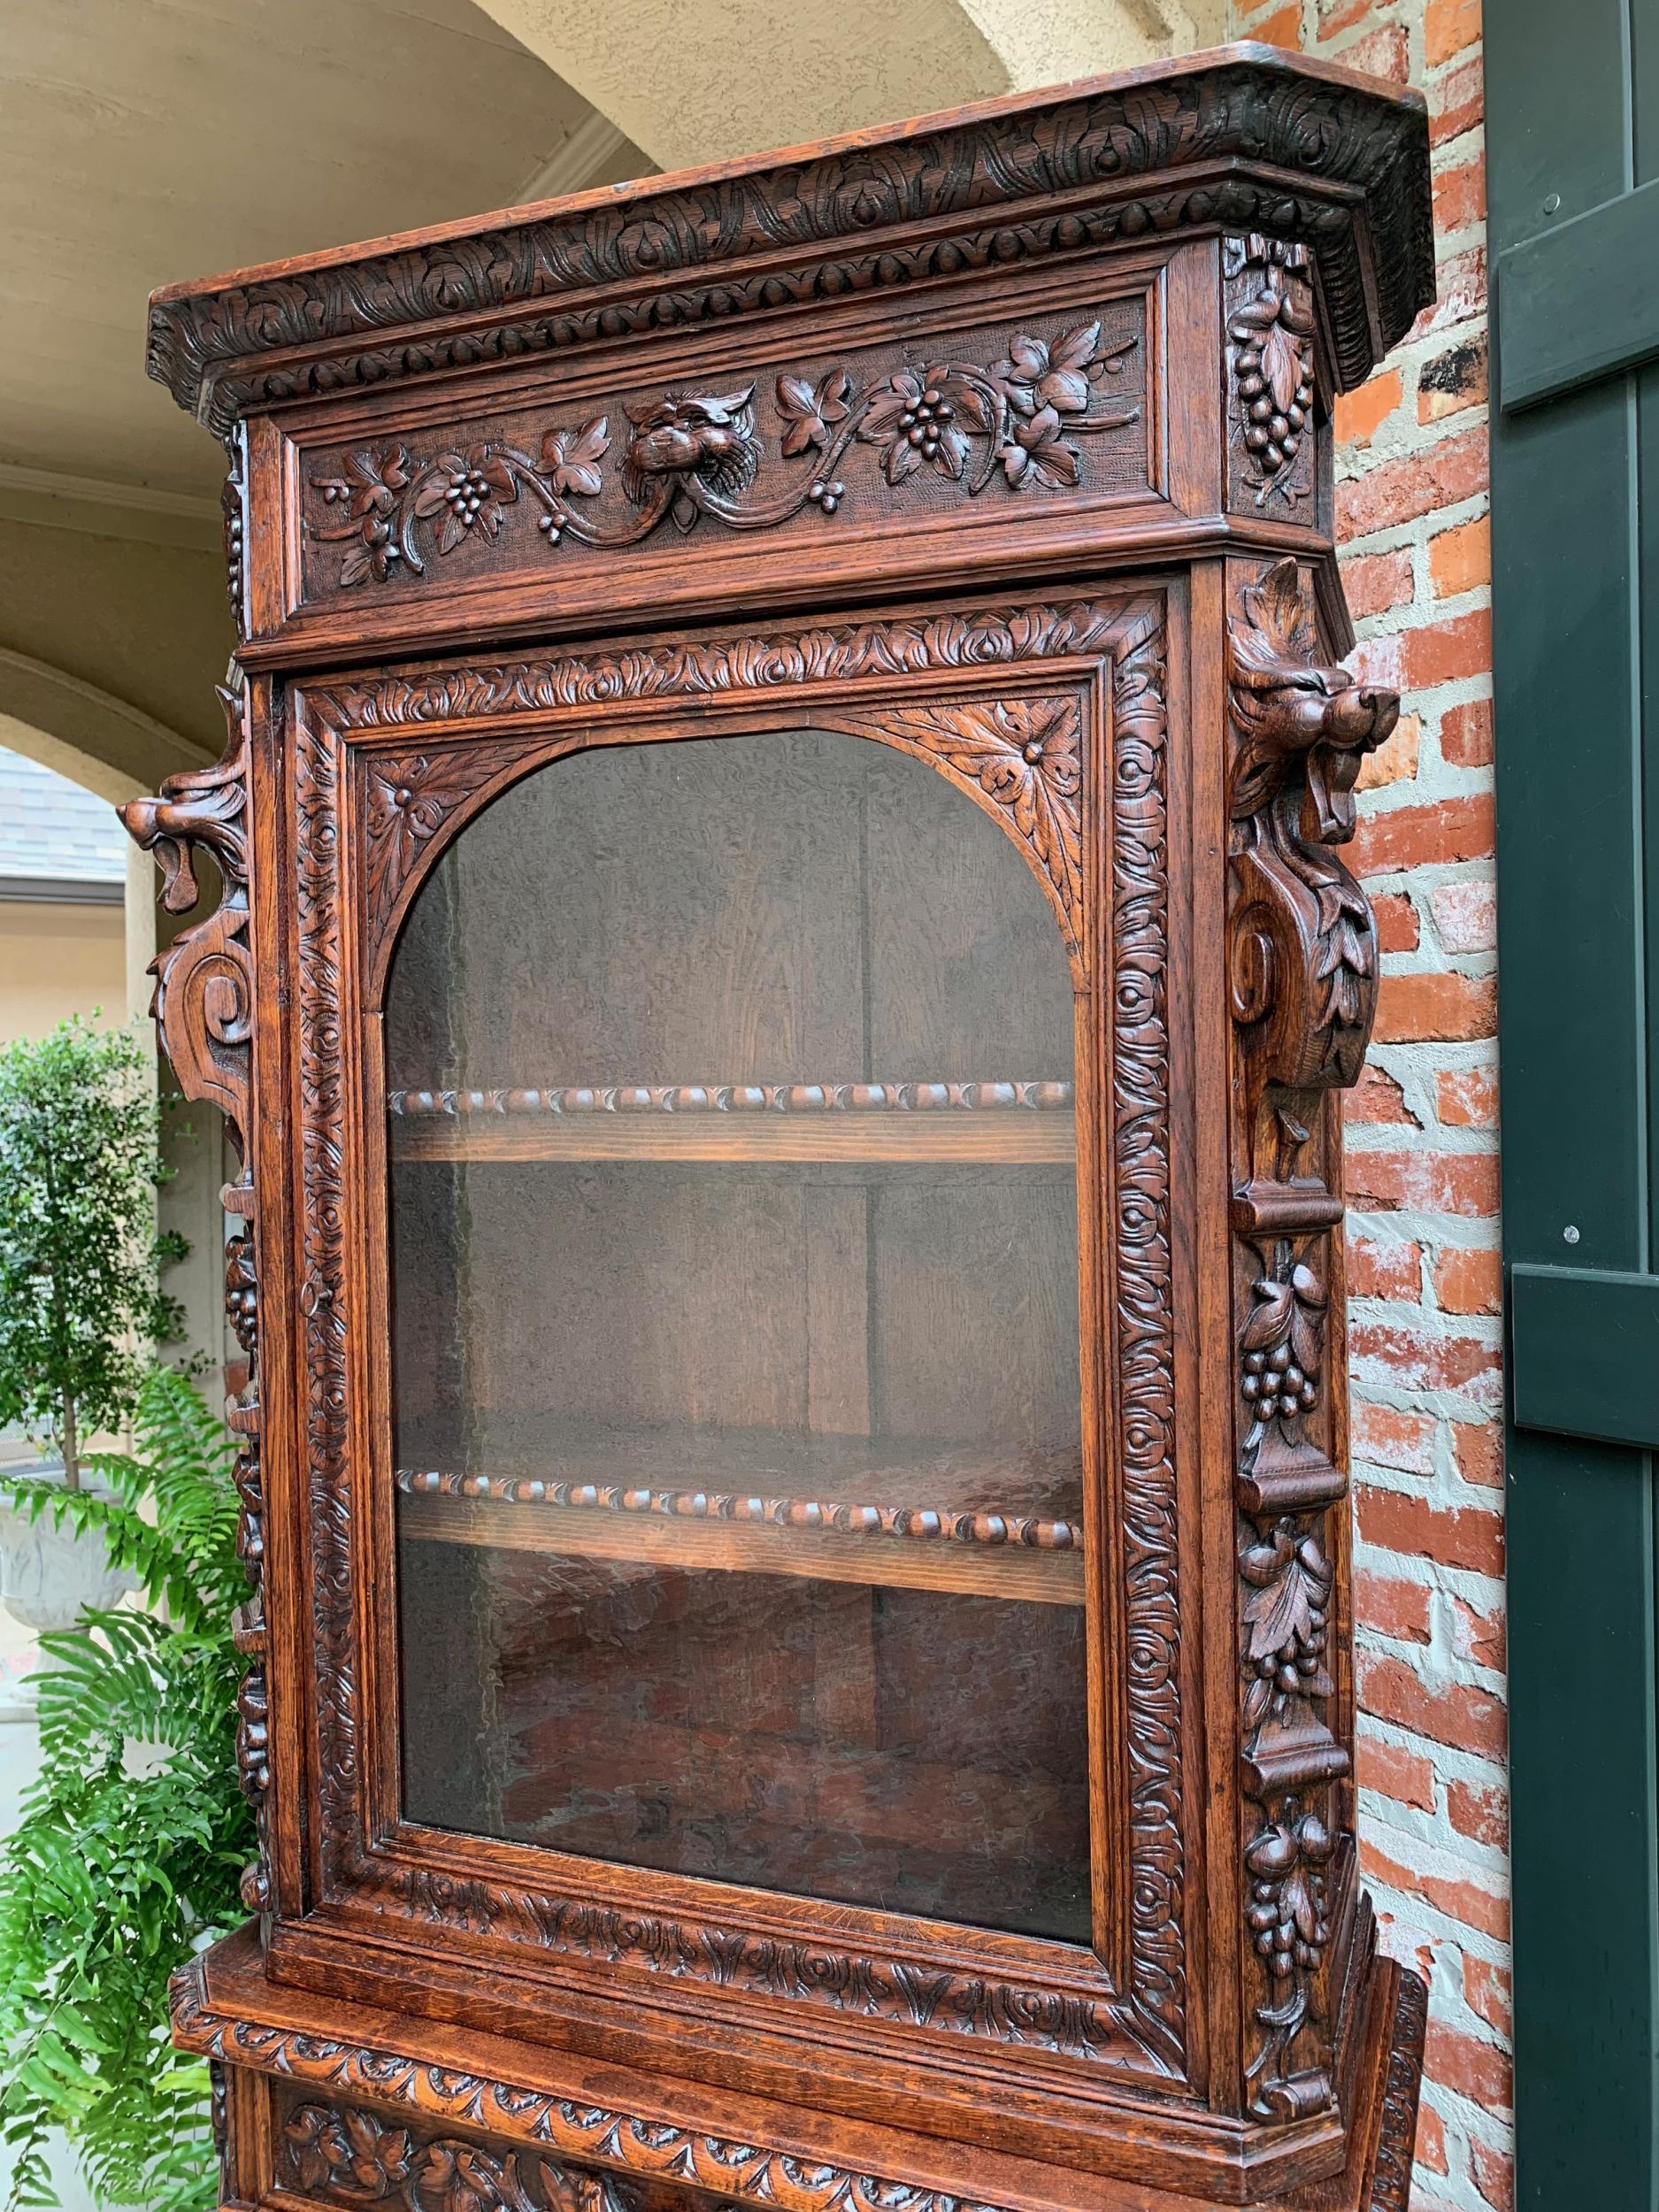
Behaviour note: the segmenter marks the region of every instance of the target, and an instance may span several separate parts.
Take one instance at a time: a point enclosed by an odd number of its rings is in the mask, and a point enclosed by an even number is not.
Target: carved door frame
[[[837,2042],[845,2078],[916,2063],[918,2027],[946,2066],[994,2078],[1005,2101],[1064,2077],[1079,2102],[1202,2079],[1182,1899],[1199,1807],[1181,1781],[1195,1719],[1184,1712],[1179,1609],[1184,1502],[1173,1448],[1177,1314],[1171,1246],[1169,941],[1172,900],[1167,663],[1185,650],[1180,587],[1128,582],[1086,597],[889,614],[812,626],[559,649],[359,678],[308,678],[260,699],[270,797],[283,812],[284,887],[270,887],[284,962],[289,1093],[303,1170],[293,1188],[297,1326],[282,1350],[305,1380],[271,1394],[306,1409],[303,1432],[265,1440],[273,1517],[309,1532],[304,1553],[272,1558],[273,1617],[308,1623],[296,1655],[314,1706],[276,1731],[281,1809],[265,1884],[280,1908],[270,1953],[277,1973],[302,1978],[326,1936],[442,1947],[434,1972],[489,1965],[579,2018],[585,1981],[621,1966],[687,2032],[724,2007],[727,2034],[793,2036],[816,2065]],[[388,1609],[365,1599],[391,1548],[391,1484],[383,1456],[384,1348],[357,1317],[383,1307],[383,1105],[376,1010],[388,949],[424,865],[477,810],[522,774],[584,746],[779,727],[780,722],[874,737],[924,759],[1010,831],[1050,897],[1079,1001],[1079,1173],[1086,1432],[1113,1481],[1111,1512],[1090,1502],[1101,1582],[1089,1610],[1107,1715],[1093,1728],[1094,1832],[1128,1832],[1132,1849],[1104,1886],[1104,1967],[1079,1947],[964,1930],[929,1933],[887,1916],[807,1908],[720,1885],[555,1861],[537,1849],[401,1826],[387,1765],[394,1655]],[[1102,1759],[1111,1714],[1124,1713],[1118,1747]]]

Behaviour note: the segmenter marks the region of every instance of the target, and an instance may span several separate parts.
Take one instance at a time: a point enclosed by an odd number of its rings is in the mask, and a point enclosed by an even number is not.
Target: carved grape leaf
[[[827,445],[835,425],[846,419],[855,396],[852,379],[843,367],[830,370],[814,387],[799,375],[780,376],[776,388],[780,411],[786,426],[781,441],[782,456],[791,458]]]
[[[1251,1661],[1260,1660],[1294,1642],[1310,1647],[1324,1625],[1314,1615],[1322,1614],[1330,1586],[1329,1570],[1315,1538],[1279,1528],[1270,1541],[1246,1548],[1240,1558],[1240,1570],[1250,1586],[1243,1601],[1242,1614],[1249,1631],[1248,1651]]]
[[[1296,342],[1277,317],[1263,338],[1262,372],[1279,414],[1285,414],[1295,398],[1302,372],[1301,355]]]
[[[542,471],[557,494],[592,498],[601,493],[603,480],[600,464],[610,445],[608,416],[601,415],[589,419],[574,432],[555,428],[544,435],[541,450]]]

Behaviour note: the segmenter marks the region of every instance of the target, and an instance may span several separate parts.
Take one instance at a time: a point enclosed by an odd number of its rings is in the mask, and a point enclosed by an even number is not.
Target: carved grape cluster
[[[1302,249],[1258,236],[1227,242],[1227,274],[1231,280],[1260,271],[1259,287],[1236,307],[1229,318],[1228,334],[1233,347],[1233,371],[1237,405],[1242,417],[1242,441],[1257,487],[1256,504],[1263,507],[1276,492],[1291,506],[1301,495],[1291,469],[1314,411],[1313,316],[1310,288]]]
[[[252,1237],[245,1233],[231,1236],[226,1242],[225,1303],[227,1317],[241,1347],[250,1360],[256,1356],[257,1346],[257,1280],[253,1263]]]
[[[451,470],[442,486],[442,497],[465,528],[474,526],[480,514],[491,498],[493,488],[480,468],[464,463],[461,466]]]
[[[1310,1895],[1317,1901],[1313,1940],[1305,1939],[1298,1933],[1296,1920],[1285,1903],[1285,1892],[1269,1881],[1255,1883],[1249,1918],[1256,1948],[1277,1979],[1287,1978],[1295,1966],[1309,1970],[1317,1970],[1329,1931],[1325,1913],[1325,1881],[1322,1873],[1309,1876],[1306,1886]]]
[[[1309,1535],[1296,1547],[1296,1563],[1302,1578],[1304,1594],[1294,1624],[1272,1649],[1255,1655],[1254,1663],[1257,1677],[1287,1696],[1309,1691],[1320,1673],[1328,1640],[1328,1617],[1321,1600],[1328,1588],[1329,1569],[1316,1538]]]
[[[1279,334],[1276,329],[1258,334],[1241,347],[1238,357],[1238,389],[1246,407],[1245,445],[1266,473],[1275,473],[1296,454],[1312,408],[1313,392],[1310,353],[1296,349],[1293,366],[1281,366],[1268,357],[1279,352]]]
[[[1243,1333],[1240,1394],[1259,1423],[1304,1417],[1317,1404],[1323,1318],[1326,1302],[1323,1284],[1310,1269],[1299,1262],[1283,1277],[1263,1278],[1253,1286],[1257,1302]]]
[[[1255,1729],[1271,1710],[1283,1719],[1291,1698],[1328,1695],[1331,1686],[1324,1672],[1333,1575],[1317,1529],[1286,1515],[1263,1538],[1244,1543],[1239,1555],[1240,1571],[1247,1587],[1242,1610],[1247,1639],[1242,1659],[1250,1685],[1245,1701],[1244,1720],[1247,1731]]]
[[[1315,1812],[1296,1818],[1294,1802],[1286,1809],[1286,1816],[1264,1829],[1246,1854],[1253,1885],[1247,1916],[1255,1947],[1275,1981],[1286,1982],[1297,1974],[1317,1971],[1330,1935],[1325,1865],[1332,1855],[1334,1841]]]
[[[1325,1614],[1315,1611],[1313,1640],[1303,1646],[1294,1637],[1289,1637],[1272,1652],[1262,1655],[1256,1663],[1257,1676],[1287,1695],[1307,1688],[1319,1671],[1327,1640]]]
[[[956,410],[943,389],[930,384],[910,405],[901,411],[897,418],[897,427],[911,446],[919,449],[925,461],[933,462],[939,455],[941,436],[955,417]]]
[[[1246,1354],[1241,1394],[1263,1422],[1311,1410],[1317,1402],[1317,1381],[1295,1363],[1289,1343],[1285,1341],[1268,1352],[1259,1350]]]

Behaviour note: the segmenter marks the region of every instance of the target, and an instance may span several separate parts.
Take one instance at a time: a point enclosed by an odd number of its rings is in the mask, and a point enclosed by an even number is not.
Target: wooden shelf
[[[400,1531],[412,1539],[628,1562],[662,1568],[775,1574],[1077,1606],[1084,1598],[1081,1520],[1075,1505],[1064,1516],[1049,1502],[1076,1491],[1074,1462],[1025,1470],[963,1466],[948,1452],[888,1457],[854,1439],[824,1439],[796,1454],[752,1439],[733,1438],[724,1483],[699,1483],[696,1464],[718,1462],[708,1444],[680,1451],[671,1439],[648,1433],[633,1445],[619,1438],[590,1469],[581,1450],[551,1453],[564,1471],[547,1476],[399,1468]],[[620,1464],[647,1467],[676,1458],[682,1470],[678,1481],[617,1483],[598,1478]],[[795,1460],[795,1490],[767,1489],[764,1479]],[[841,1476],[836,1494],[812,1476]],[[1041,1509],[1032,1510],[1031,1494],[1041,1493]]]
[[[1048,1081],[955,1083],[566,1087],[552,1089],[394,1091],[388,1097],[393,1161],[613,1159],[906,1162],[928,1161],[1014,1164],[1072,1164],[1076,1148],[1072,1085]]]

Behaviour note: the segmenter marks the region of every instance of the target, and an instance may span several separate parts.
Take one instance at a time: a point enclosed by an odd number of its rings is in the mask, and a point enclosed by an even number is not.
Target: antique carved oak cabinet
[[[249,1572],[241,1758],[261,1839],[244,1890],[252,1922],[180,1974],[175,2035],[215,2062],[226,2202],[456,2212],[927,2212],[1405,2205],[1424,2018],[1422,1985],[1380,1956],[1356,1865],[1339,1107],[1365,1051],[1378,967],[1371,912],[1342,860],[1357,772],[1397,710],[1338,665],[1352,638],[1333,561],[1330,411],[1433,296],[1425,118],[1416,95],[1242,46],[1161,68],[175,288],[152,302],[150,368],[228,447],[226,522],[238,634],[225,761],[126,810],[186,925],[157,964],[157,1014],[183,1088],[223,1105],[241,1143],[227,1283],[250,1372],[234,1402]]]

